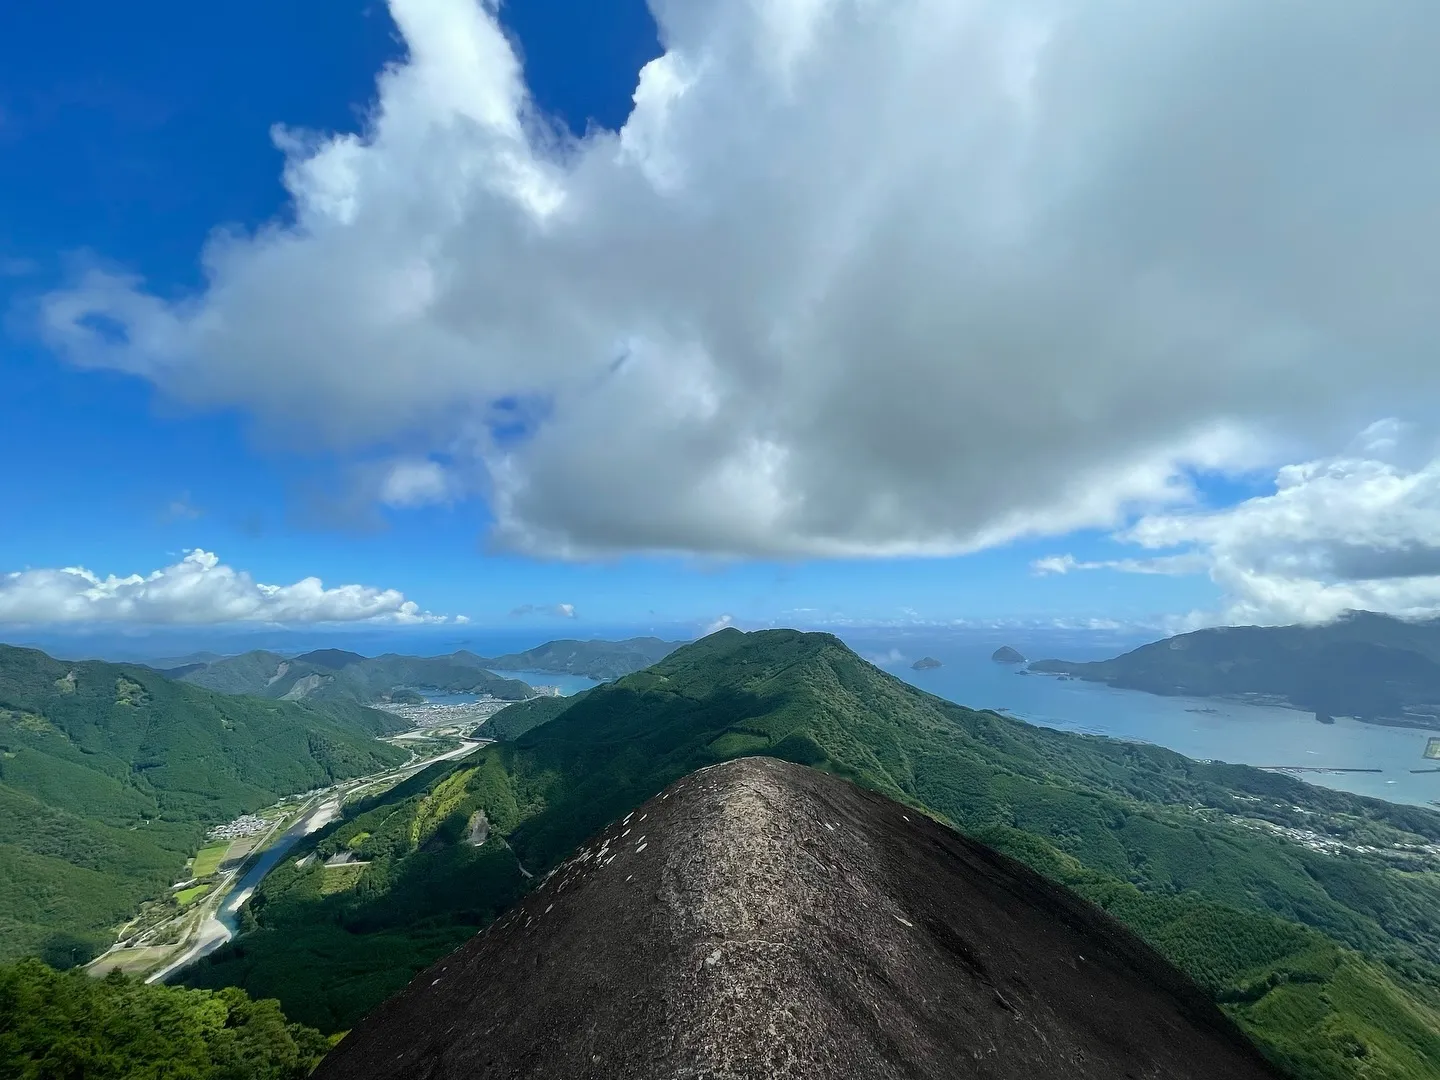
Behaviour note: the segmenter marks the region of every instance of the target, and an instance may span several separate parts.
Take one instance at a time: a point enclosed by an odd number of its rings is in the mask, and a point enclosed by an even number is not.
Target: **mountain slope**
[[[350,850],[369,864],[354,882],[337,891],[320,862],[282,867],[263,883],[252,906],[253,930],[190,976],[201,985],[240,984],[257,996],[278,996],[292,1017],[326,1030],[343,1029],[422,967],[465,939],[528,887],[520,867],[541,875],[592,834],[694,769],[733,757],[761,753],[823,767],[939,818],[1030,864],[1115,914],[1203,986],[1278,1058],[1308,1077],[1433,1076],[1423,1063],[1440,1059],[1440,924],[1440,814],[1339,793],[1247,767],[1198,763],[1160,748],[1064,733],[949,704],[877,670],[829,635],[731,630],[687,646],[652,668],[596,688],[517,739],[433,768],[354,812],[311,843],[322,856]],[[1366,1046],[1363,1075],[1352,1051]]]
[[[1021,865],[873,792],[773,758],[749,758],[690,775],[598,835],[498,924],[425,973],[348,1035],[314,1075],[359,1080],[486,1076],[635,1078],[718,1075],[823,1078],[1108,1078],[1126,1076],[1261,1078],[1279,1076],[1200,990],[1111,918]]]
[[[1110,660],[1085,663],[1045,660],[1030,664],[1030,671],[1070,675],[1115,686],[1161,694],[1249,699],[1284,704],[1330,716],[1352,716],[1362,720],[1440,730],[1440,622],[1410,622],[1367,612],[1354,612],[1328,625],[1308,626],[1210,628],[1154,642]]]
[[[681,642],[667,642],[651,636],[617,641],[591,640],[555,640],[528,651],[497,657],[487,662],[487,666],[500,671],[539,671],[548,673],[577,675],[603,681],[628,675],[657,663],[687,643]]]
[[[372,658],[331,648],[288,658],[271,652],[256,651],[200,665],[188,665],[173,675],[182,681],[223,693],[252,695],[271,699],[363,703],[385,700],[403,690],[427,689],[448,693],[488,694],[503,700],[521,700],[532,695],[529,686],[518,680],[503,678],[475,664],[473,654],[458,653],[450,657],[416,657],[388,654]]]
[[[532,729],[549,722],[574,705],[591,691],[587,690],[568,696],[540,696],[506,706],[486,721],[482,734],[498,741],[512,741]]]
[[[305,790],[404,761],[406,754],[373,738],[404,726],[386,713],[340,704],[322,707],[230,697],[171,681],[146,668],[97,662],[61,663],[37,651],[0,646],[0,960],[39,951],[58,962],[73,962],[109,940],[111,927],[133,913],[140,900],[164,889],[179,873],[207,826],[272,802],[280,795]]]

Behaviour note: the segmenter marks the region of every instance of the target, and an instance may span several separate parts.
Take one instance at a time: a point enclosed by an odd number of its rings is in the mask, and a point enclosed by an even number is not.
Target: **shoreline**
[[[1115,681],[1066,672],[1036,671],[1027,669],[1026,674],[1044,676],[1056,679],[1066,678],[1119,690],[1143,693],[1162,698],[1180,698],[1198,701],[1209,701],[1256,707],[1281,708],[1313,716],[1317,715],[1317,710],[1296,705],[1289,699],[1279,695],[1201,694],[1185,691],[1159,691]],[[1398,717],[1363,717],[1334,713],[1331,717],[1340,717],[1371,726],[1424,731],[1440,735],[1440,717],[1429,719]]]

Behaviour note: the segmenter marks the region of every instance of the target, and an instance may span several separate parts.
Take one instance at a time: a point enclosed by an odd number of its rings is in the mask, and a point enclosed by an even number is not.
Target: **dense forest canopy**
[[[287,1022],[275,1001],[253,1001],[242,991],[232,988],[213,992],[147,985],[117,973],[99,979],[77,972],[59,973],[32,959],[0,966],[0,1075],[10,1080],[299,1080],[310,1073],[332,1042],[315,1030]]]

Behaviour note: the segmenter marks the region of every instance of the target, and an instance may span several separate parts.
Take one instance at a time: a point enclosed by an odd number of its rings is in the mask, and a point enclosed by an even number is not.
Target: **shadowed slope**
[[[722,1077],[1255,1078],[1275,1075],[1205,995],[1107,915],[1013,861],[873,792],[809,769],[768,758],[746,758],[693,773],[593,839],[502,920],[420,976],[346,1038],[314,1075],[323,1078],[596,1077]]]

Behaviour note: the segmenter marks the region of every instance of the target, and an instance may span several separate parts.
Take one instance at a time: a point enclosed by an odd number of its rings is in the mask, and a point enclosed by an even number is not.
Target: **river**
[[[207,915],[198,931],[197,940],[186,952],[148,977],[146,983],[162,982],[176,972],[212,952],[233,938],[238,931],[239,912],[260,882],[286,855],[299,840],[318,830],[338,816],[340,795],[328,799],[295,823],[271,843],[259,857],[245,867],[243,874],[226,893],[217,911]]]
[[[161,982],[188,965],[214,951],[234,937],[238,931],[239,912],[263,879],[301,839],[319,830],[339,816],[341,802],[346,792],[360,786],[393,777],[402,777],[442,760],[463,756],[484,744],[467,740],[463,745],[445,753],[380,774],[345,782],[279,836],[252,862],[246,865],[240,878],[225,892],[218,909],[206,916],[196,934],[196,939],[182,955],[146,978],[147,983]]]

